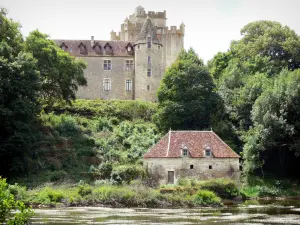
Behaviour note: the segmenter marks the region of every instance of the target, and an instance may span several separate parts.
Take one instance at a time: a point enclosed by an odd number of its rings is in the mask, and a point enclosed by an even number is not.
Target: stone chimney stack
[[[94,40],[94,36],[91,36],[91,47],[94,47],[95,41]]]

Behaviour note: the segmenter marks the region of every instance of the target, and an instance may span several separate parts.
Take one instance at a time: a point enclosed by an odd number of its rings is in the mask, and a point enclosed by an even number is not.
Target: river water
[[[129,224],[144,225],[153,224],[157,225],[162,224],[191,225],[195,224],[216,225],[222,224],[249,225],[272,224],[276,225],[289,224],[300,224],[300,200],[295,200],[291,201],[247,201],[243,203],[226,205],[220,208],[192,208],[160,209],[138,208],[117,208],[95,207],[81,207],[67,208],[45,209],[35,209],[36,215],[32,220],[33,224],[61,225],[80,224],[91,224],[120,225]]]

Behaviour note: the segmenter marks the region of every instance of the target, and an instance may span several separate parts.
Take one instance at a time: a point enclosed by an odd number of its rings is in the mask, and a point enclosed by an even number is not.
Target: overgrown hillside
[[[135,101],[112,101],[90,100],[76,100],[72,106],[62,105],[55,105],[54,110],[41,114],[42,132],[42,136],[36,147],[35,154],[28,165],[27,171],[29,175],[17,179],[18,182],[26,184],[28,186],[34,186],[46,182],[66,182],[68,181],[75,182],[92,178],[103,179],[111,179],[117,183],[130,180],[132,175],[132,177],[143,176],[145,172],[142,167],[142,156],[160,137],[156,127],[152,122],[152,116],[156,110],[156,104],[147,102]]]

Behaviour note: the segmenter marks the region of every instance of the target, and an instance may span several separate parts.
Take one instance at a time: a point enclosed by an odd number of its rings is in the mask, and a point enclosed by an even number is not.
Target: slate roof
[[[139,33],[135,42],[134,45],[141,44],[146,44],[147,42],[147,38],[150,33],[152,43],[156,44],[160,44],[161,46],[161,43],[158,38],[157,35],[157,31],[156,27],[152,24],[151,19],[148,17],[145,21],[140,32]]]
[[[121,57],[132,56],[134,55],[134,50],[135,49],[131,48],[131,53],[126,50],[129,43],[132,47],[133,46],[133,42],[123,41],[110,41],[98,40],[94,40],[94,44],[92,48],[91,44],[91,40],[54,40],[60,48],[63,44],[67,46],[67,50],[72,56],[81,57],[87,57],[92,56],[96,57],[107,56],[117,56]],[[107,43],[111,46],[112,50],[113,51],[105,51],[104,46],[108,44]],[[80,45],[84,46],[86,50],[84,54],[83,55],[80,51]],[[95,48],[96,45],[100,46],[100,50]]]
[[[178,158],[183,156],[181,152],[183,147],[186,146],[189,153],[189,157],[194,158],[205,158],[204,151],[207,146],[211,149],[212,157],[217,158],[240,158],[240,156],[236,153],[218,136],[212,131],[169,131],[165,136],[144,155],[144,158]]]

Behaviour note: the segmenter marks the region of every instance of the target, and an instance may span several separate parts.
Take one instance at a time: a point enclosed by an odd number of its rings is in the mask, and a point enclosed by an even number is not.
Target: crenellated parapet
[[[162,34],[177,34],[184,35],[185,31],[185,28],[183,24],[178,28],[177,26],[169,26],[171,27],[165,26],[167,27],[162,28]]]

